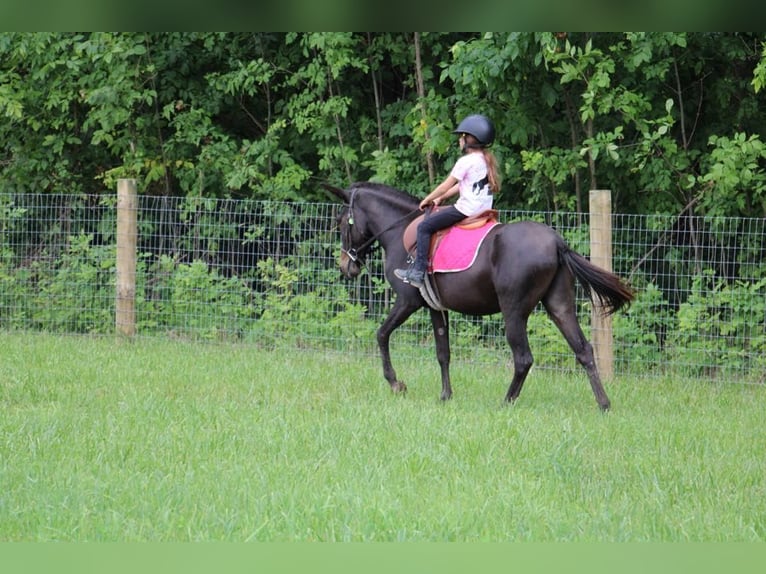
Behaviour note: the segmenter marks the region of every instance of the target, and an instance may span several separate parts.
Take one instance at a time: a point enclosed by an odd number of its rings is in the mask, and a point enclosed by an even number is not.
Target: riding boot
[[[406,269],[395,269],[394,272],[395,276],[414,287],[418,288],[422,287],[425,276],[425,270],[428,264],[427,254],[427,250],[421,248],[419,243],[418,245],[416,259],[412,265]]]
[[[418,288],[422,287],[424,279],[425,272],[416,268],[414,264],[412,266],[406,269],[395,269],[394,272],[395,276],[414,287]]]

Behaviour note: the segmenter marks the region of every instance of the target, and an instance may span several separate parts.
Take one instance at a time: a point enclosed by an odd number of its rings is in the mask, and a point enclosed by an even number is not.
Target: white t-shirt
[[[470,216],[492,208],[493,200],[488,179],[488,169],[482,152],[470,152],[460,157],[455,164],[450,174],[459,181],[459,198],[455,204],[456,209],[467,216]]]

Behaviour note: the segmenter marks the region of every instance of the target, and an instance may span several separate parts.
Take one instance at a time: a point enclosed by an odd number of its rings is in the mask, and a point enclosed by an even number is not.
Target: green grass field
[[[453,360],[454,400],[440,404],[438,370],[433,354],[394,363],[410,390],[406,397],[392,395],[382,377],[378,359],[301,351],[263,351],[252,347],[149,339],[125,340],[0,333],[0,541],[763,541],[766,537],[766,429],[762,423],[766,393],[764,386],[645,378],[606,382],[614,409],[600,414],[584,374],[563,375],[533,368],[518,402],[512,406],[501,403],[511,377],[508,368]]]

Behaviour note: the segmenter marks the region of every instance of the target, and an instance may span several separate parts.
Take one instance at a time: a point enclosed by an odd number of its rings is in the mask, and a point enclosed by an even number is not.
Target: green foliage
[[[705,183],[700,203],[709,215],[734,215],[747,216],[756,213],[766,213],[766,172],[763,168],[766,163],[766,146],[758,135],[750,135],[740,132],[731,137],[721,136],[711,136],[708,143],[712,149],[707,159],[708,170],[699,180]]]
[[[531,174],[530,184],[526,194],[526,207],[532,207],[547,203],[547,209],[557,211],[582,211],[582,206],[576,205],[576,197],[570,194],[566,188],[565,184],[579,169],[583,169],[586,165],[581,153],[573,150],[552,147],[531,151],[522,151],[521,155],[523,170]]]
[[[676,324],[669,338],[669,345],[675,348],[676,359],[681,363],[691,365],[703,365],[699,374],[712,375],[725,375],[730,369],[735,371],[752,370],[756,378],[763,376],[766,363],[763,356],[766,349],[766,326],[762,318],[766,315],[766,279],[753,283],[738,281],[732,283],[716,277],[711,271],[695,278],[689,298],[679,307]]]
[[[0,326],[6,329],[27,329],[32,322],[30,315],[29,295],[33,286],[33,270],[28,268],[15,268],[12,259],[12,253],[4,248],[0,254],[0,308],[4,309],[0,317]]]
[[[111,333],[114,327],[114,276],[116,261],[116,247],[92,245],[93,235],[81,234],[70,238],[67,249],[49,270],[37,264],[37,299],[34,303],[31,319],[40,329],[65,333]],[[19,278],[24,283],[24,273]]]
[[[26,306],[19,305],[19,302],[24,301],[29,288],[31,273],[27,267],[15,267],[14,262],[14,246],[12,238],[18,224],[23,221],[26,210],[12,206],[12,202],[6,201],[4,197],[0,196],[0,309],[5,310],[0,315],[0,324],[5,328],[22,328],[30,323]]]
[[[752,84],[755,92],[758,93],[766,86],[766,41],[762,45],[762,50],[760,59],[754,70]]]
[[[432,166],[437,181],[447,172],[458,152],[451,132],[460,117],[480,110],[494,119],[497,127],[496,150],[506,193],[497,196],[499,208],[583,210],[589,188],[613,189],[618,212],[677,214],[689,206],[707,214],[766,214],[762,191],[764,164],[760,143],[766,135],[766,113],[760,101],[764,74],[764,33],[633,32],[619,33],[419,33],[416,59],[414,33],[348,33],[91,32],[87,33],[0,33],[0,139],[0,192],[111,193],[118,178],[138,178],[142,194],[214,197],[245,197],[282,201],[310,201],[326,198],[317,182],[345,183],[372,178],[423,195],[432,185],[427,167]],[[710,201],[711,189],[720,187],[724,201]]]
[[[664,342],[673,329],[675,322],[674,314],[669,311],[669,306],[661,290],[652,282],[638,289],[636,298],[628,310],[613,316],[613,331],[615,335],[615,345],[630,350],[622,359],[624,366],[628,372],[633,372],[632,366],[645,369],[647,364],[654,364],[661,363],[667,360],[664,351]]]
[[[252,292],[244,281],[237,277],[222,277],[218,272],[199,260],[188,263],[178,263],[164,254],[156,261],[151,275],[157,278],[150,290],[144,287],[147,292],[147,300],[139,302],[140,329],[162,330],[180,336],[215,340],[240,338],[246,329],[255,311]]]
[[[287,262],[275,262],[271,257],[257,262],[258,273],[264,287],[264,293],[257,306],[258,317],[251,335],[252,341],[267,347],[284,345],[313,347],[320,341],[335,341],[345,349],[359,341],[368,342],[373,340],[377,325],[365,317],[365,308],[359,304],[352,303],[342,285],[317,285],[315,289],[305,292],[298,292],[295,286],[307,283],[301,277],[307,270],[293,267]]]

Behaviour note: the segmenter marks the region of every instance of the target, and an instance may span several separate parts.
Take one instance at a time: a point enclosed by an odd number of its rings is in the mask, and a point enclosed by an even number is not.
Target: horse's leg
[[[506,337],[512,351],[514,366],[514,373],[512,381],[508,389],[505,399],[508,402],[513,402],[519,396],[526,378],[533,364],[533,356],[529,344],[527,332],[527,318],[515,313],[504,312]]]
[[[610,407],[610,401],[603,386],[596,364],[592,346],[586,338],[579,324],[575,313],[568,313],[562,316],[552,313],[551,316],[575,353],[578,362],[582,365],[586,372],[597,403],[602,410],[608,410]]]
[[[397,380],[397,376],[392,364],[390,354],[390,337],[392,332],[406,321],[420,306],[404,302],[404,297],[397,297],[395,302],[390,311],[377,331],[377,340],[382,361],[384,376],[390,386],[392,391],[397,392],[406,392],[407,388],[403,382]]]
[[[437,359],[440,366],[441,373],[442,389],[440,399],[446,401],[452,397],[452,392],[449,369],[450,365],[450,357],[449,324],[447,312],[438,311],[430,309],[431,320],[435,339]]]
[[[592,346],[585,336],[579,324],[575,310],[574,289],[570,282],[565,280],[564,274],[560,270],[543,302],[548,313],[563,335],[574,352],[577,360],[586,371],[595,398],[600,408],[605,411],[610,408],[610,401],[604,389],[596,364]]]

